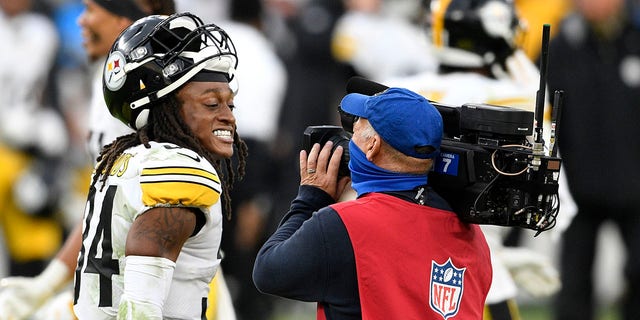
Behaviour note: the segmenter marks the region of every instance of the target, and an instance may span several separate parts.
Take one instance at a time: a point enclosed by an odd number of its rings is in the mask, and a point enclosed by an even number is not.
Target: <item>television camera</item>
[[[555,128],[562,99],[562,91],[555,92],[554,97],[551,136],[548,154],[545,150],[542,130],[547,56],[548,52],[548,25],[544,25],[540,88],[537,93],[535,113],[515,108],[485,104],[465,104],[461,106],[451,106],[430,101],[438,110],[443,118],[444,130],[440,152],[428,177],[429,185],[451,205],[454,212],[464,221],[470,223],[521,227],[537,231],[536,235],[554,227],[559,209],[558,182],[562,160],[557,155]],[[351,134],[339,126],[309,126],[303,134],[303,148],[309,150],[315,142],[322,144],[332,139],[335,149],[339,144],[345,151],[341,160],[339,175],[348,175],[348,144]],[[347,92],[372,95],[387,89],[385,85],[355,76],[347,84]]]

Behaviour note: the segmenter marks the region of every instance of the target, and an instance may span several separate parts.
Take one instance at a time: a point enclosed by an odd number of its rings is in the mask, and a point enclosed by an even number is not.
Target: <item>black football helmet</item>
[[[520,22],[514,5],[513,0],[432,0],[425,3],[431,19],[431,26],[433,44],[436,50],[436,54],[441,64],[447,66],[466,68],[471,68],[501,66],[504,71],[504,62],[516,49],[516,39],[520,30]]]
[[[103,76],[103,92],[105,101],[109,110],[112,115],[134,129],[138,129],[146,124],[151,103],[166,96],[180,87],[202,70],[206,70],[220,73],[232,88],[237,88],[234,76],[238,61],[235,47],[226,32],[214,24],[205,25],[200,18],[190,13],[178,13],[170,16],[154,15],[139,19],[121,33],[116,40],[104,65]]]

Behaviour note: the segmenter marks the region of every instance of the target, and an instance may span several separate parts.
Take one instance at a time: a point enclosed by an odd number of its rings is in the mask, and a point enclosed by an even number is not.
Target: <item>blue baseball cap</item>
[[[439,111],[422,96],[407,89],[394,87],[372,96],[355,93],[348,94],[342,99],[340,108],[345,112],[368,120],[376,131],[387,143],[397,150],[408,156],[424,159],[434,158],[439,152],[443,131],[443,122]]]

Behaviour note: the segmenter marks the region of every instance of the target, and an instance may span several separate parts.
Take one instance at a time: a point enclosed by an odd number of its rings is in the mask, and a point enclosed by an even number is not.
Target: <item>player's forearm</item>
[[[67,238],[63,246],[58,252],[55,258],[63,263],[68,269],[67,276],[70,281],[73,277],[73,273],[76,267],[77,263],[77,258],[81,247],[82,241],[82,221],[79,221]]]

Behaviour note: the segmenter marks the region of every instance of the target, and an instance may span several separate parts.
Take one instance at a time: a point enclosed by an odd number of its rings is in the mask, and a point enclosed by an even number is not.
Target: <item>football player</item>
[[[224,30],[213,24],[205,25],[200,18],[188,12],[168,16],[150,16],[139,20],[125,30],[116,40],[104,65],[103,76],[104,98],[110,113],[136,131],[128,135],[120,136],[101,151],[93,177],[83,220],[82,245],[75,274],[74,311],[79,318],[106,319],[172,318],[201,319],[206,314],[209,285],[220,264],[219,248],[222,232],[223,211],[230,215],[229,190],[234,180],[234,172],[243,174],[247,147],[237,134],[233,103],[237,57],[233,43]],[[233,168],[230,158],[238,149],[238,168]]]

